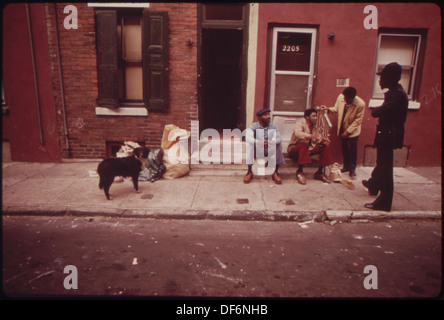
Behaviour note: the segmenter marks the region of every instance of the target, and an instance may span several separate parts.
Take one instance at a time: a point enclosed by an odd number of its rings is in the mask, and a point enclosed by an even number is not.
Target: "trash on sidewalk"
[[[162,178],[163,173],[165,172],[166,168],[163,162],[163,157],[164,155],[162,149],[157,149],[152,151],[148,154],[148,158],[146,162],[145,168],[142,170],[139,176],[139,181],[148,181],[153,182]]]
[[[308,224],[310,224],[314,223],[314,220],[311,220],[307,221],[298,223],[299,226],[304,229],[308,228]]]
[[[330,180],[334,182],[340,182],[342,178],[341,171],[339,167],[339,165],[337,162],[332,165],[331,164],[330,171]]]
[[[163,161],[166,168],[163,177],[167,179],[173,179],[181,177],[188,174],[190,171],[190,156],[188,152],[180,142],[181,139],[188,139],[191,134],[187,131],[180,128],[173,124],[170,124],[165,126],[162,139],[161,147],[164,153],[163,157]]]
[[[99,177],[99,176],[96,170],[90,170],[88,171],[89,173],[89,177],[95,178],[93,177]]]
[[[138,143],[130,141],[125,141],[124,144],[116,154],[116,158],[117,156],[118,158],[131,156],[133,154],[133,150],[139,147],[141,147]]]
[[[338,163],[337,162],[330,166],[330,180],[332,181],[341,183],[349,189],[355,189],[355,187],[353,183],[351,181],[343,179],[342,176],[340,168]]]

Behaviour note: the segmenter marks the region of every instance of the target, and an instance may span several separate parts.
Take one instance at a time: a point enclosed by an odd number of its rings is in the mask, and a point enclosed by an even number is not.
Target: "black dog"
[[[109,158],[104,160],[98,165],[97,172],[100,175],[99,188],[104,189],[104,193],[108,200],[111,200],[109,193],[110,187],[116,176],[131,177],[135,190],[138,191],[138,178],[141,171],[146,162],[150,150],[147,148],[134,148],[132,156],[120,158]]]

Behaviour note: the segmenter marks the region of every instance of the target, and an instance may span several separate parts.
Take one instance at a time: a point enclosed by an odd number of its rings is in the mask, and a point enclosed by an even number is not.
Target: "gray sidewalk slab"
[[[312,179],[315,168],[306,167],[307,185],[299,185],[294,176],[295,167],[284,167],[280,170],[283,181],[283,185],[276,185],[269,176],[265,177],[256,176],[250,184],[243,184],[242,179],[246,169],[242,166],[224,167],[220,170],[216,167],[199,167],[192,170],[188,176],[172,180],[163,179],[153,182],[139,181],[139,194],[134,191],[131,180],[127,179],[122,183],[114,183],[111,188],[112,201],[108,201],[98,186],[98,177],[95,172],[99,161],[81,161],[46,164],[36,163],[4,163],[2,170],[2,207],[4,214],[102,215],[147,217],[152,218],[213,219],[276,220],[305,221],[310,220],[351,220],[397,218],[407,219],[416,218],[441,218],[442,201],[441,194],[441,168],[394,168],[395,190],[392,211],[388,213],[369,210],[364,207],[364,203],[370,202],[374,199],[361,184],[361,180],[369,178],[373,168],[360,166],[357,170],[357,178],[353,182],[356,187],[352,190],[339,183],[327,184]]]

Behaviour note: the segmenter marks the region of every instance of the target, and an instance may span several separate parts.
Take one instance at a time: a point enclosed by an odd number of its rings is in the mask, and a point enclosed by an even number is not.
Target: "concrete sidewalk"
[[[368,179],[373,168],[369,167],[359,167],[354,182],[355,189],[351,190],[339,183],[326,184],[312,179],[315,167],[304,168],[307,178],[307,185],[300,185],[295,178],[295,168],[291,166],[284,166],[280,169],[283,185],[275,185],[270,177],[255,177],[249,185],[243,184],[242,179],[246,171],[246,166],[236,165],[194,165],[189,175],[175,180],[160,179],[154,183],[139,181],[139,194],[134,191],[131,180],[127,179],[122,183],[112,185],[110,191],[113,200],[109,201],[98,187],[98,177],[95,172],[99,161],[69,161],[60,163],[3,163],[2,190],[2,207],[4,215],[23,214],[46,215],[82,215],[90,217],[97,215],[106,215],[118,217],[142,217],[151,218],[253,220],[306,222],[311,221],[362,221],[389,218],[401,219],[420,218],[441,219],[442,200],[441,195],[441,168],[395,168],[395,192],[392,212],[374,211],[365,208],[364,204],[375,200],[362,185],[361,180]],[[348,179],[347,173],[344,178]]]

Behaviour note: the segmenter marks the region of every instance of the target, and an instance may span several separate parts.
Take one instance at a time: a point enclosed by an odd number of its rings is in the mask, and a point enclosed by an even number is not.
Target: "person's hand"
[[[350,134],[346,131],[341,134],[341,138],[346,139],[348,138]]]

